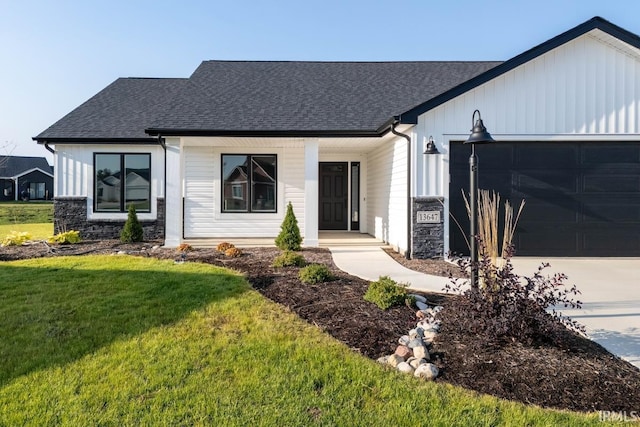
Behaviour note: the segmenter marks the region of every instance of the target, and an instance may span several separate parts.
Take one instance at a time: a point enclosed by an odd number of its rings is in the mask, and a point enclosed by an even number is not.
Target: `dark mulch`
[[[561,346],[544,345],[528,347],[515,343],[499,348],[484,348],[473,345],[475,338],[469,334],[456,336],[440,334],[431,351],[442,374],[437,380],[508,399],[541,406],[580,411],[637,411],[640,407],[640,369],[614,356],[594,342],[567,331]],[[328,249],[308,248],[301,252],[307,261],[327,265],[337,277],[333,282],[316,285],[303,285],[298,278],[298,268],[274,268],[270,265],[279,252],[276,248],[246,248],[240,258],[226,258],[214,249],[197,249],[189,253],[187,259],[231,268],[243,272],[252,286],[265,296],[295,312],[302,318],[343,342],[355,351],[373,359],[394,352],[399,337],[415,326],[415,309],[404,306],[383,311],[362,299],[369,282],[344,273],[335,267]],[[73,246],[50,247],[42,243],[19,247],[0,248],[0,260],[6,260],[47,256],[115,253],[122,251],[133,254],[169,259],[177,257],[175,251],[166,249],[152,249],[153,243],[124,245],[115,241],[101,242],[84,242]],[[407,260],[395,254],[389,254],[411,269],[439,275],[457,274],[456,267],[439,260]],[[431,303],[446,306],[453,296],[440,294],[425,294]]]

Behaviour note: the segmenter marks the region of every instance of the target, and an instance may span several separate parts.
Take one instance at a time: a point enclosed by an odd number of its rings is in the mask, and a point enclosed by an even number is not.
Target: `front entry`
[[[319,165],[319,230],[348,230],[348,162],[321,162]]]

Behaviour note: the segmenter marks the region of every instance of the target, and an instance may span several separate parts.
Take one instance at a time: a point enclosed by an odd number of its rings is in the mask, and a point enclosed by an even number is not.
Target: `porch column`
[[[165,199],[165,204],[166,208],[165,215],[165,240],[164,245],[167,247],[176,247],[181,243],[182,237],[183,213],[181,159],[181,153],[180,140],[166,138],[166,149],[165,186],[166,190]]]
[[[319,144],[318,140],[305,140],[305,177],[304,200],[304,236],[303,245],[307,247],[315,247],[319,246],[318,231],[319,208],[318,203],[319,197],[318,193],[319,189],[318,181],[319,167],[319,156],[318,154]]]

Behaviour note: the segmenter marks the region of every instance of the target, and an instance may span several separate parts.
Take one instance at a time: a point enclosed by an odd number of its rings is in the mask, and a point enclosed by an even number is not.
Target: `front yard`
[[[389,370],[359,354],[253,290],[242,276],[229,270],[199,263],[176,264],[171,260],[103,255],[97,256],[43,258],[0,263],[0,395],[0,425],[250,425],[299,426],[314,425],[598,425],[598,414],[587,415],[542,409],[486,396],[438,382],[432,384]]]

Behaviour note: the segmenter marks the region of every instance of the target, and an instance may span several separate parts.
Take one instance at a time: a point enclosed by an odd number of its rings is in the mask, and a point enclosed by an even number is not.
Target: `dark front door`
[[[516,255],[533,256],[640,256],[640,142],[500,142],[476,147],[479,159],[479,188],[499,191],[503,200],[509,200],[517,207],[523,198],[526,202],[515,236]],[[452,214],[458,219],[464,230],[468,230],[469,223],[461,191],[468,192],[470,147],[455,142],[452,147],[452,159],[450,193]],[[453,222],[451,228],[451,249],[456,252],[468,252],[462,235]]]
[[[322,230],[347,230],[348,216],[348,162],[321,162],[319,166],[319,228]]]

